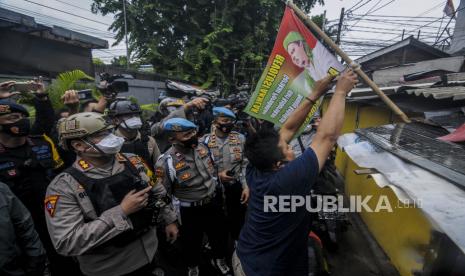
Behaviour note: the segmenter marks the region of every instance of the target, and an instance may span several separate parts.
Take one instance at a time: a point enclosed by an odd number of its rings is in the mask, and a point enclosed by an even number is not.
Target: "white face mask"
[[[124,143],[124,138],[115,135],[111,133],[103,139],[98,143],[96,145],[100,150],[106,154],[110,154],[109,155],[118,153],[121,149]]]
[[[131,118],[124,120],[123,124],[122,124],[125,128],[130,129],[140,129],[142,126],[142,122],[140,118],[138,117],[131,117]]]

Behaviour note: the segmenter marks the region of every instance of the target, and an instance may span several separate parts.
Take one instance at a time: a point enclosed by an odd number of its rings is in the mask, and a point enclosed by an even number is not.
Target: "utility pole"
[[[418,30],[417,40],[421,39],[420,38],[421,30]]]
[[[233,75],[232,73],[233,77],[233,83],[236,84],[236,64],[238,61],[238,59],[234,59],[233,64],[233,73],[232,71]]]
[[[322,22],[322,30],[325,31],[326,23],[326,10],[325,10],[323,15]]]
[[[402,36],[401,40],[404,40],[405,30],[404,28],[402,32]]]
[[[124,25],[125,32],[125,36],[126,52],[126,57],[127,59],[126,64],[126,68],[129,69],[130,57],[128,45],[127,28],[127,24],[126,7],[126,0],[122,0],[123,6]]]
[[[339,21],[337,35],[336,42],[335,42],[338,46],[340,43],[340,39],[342,28],[343,20],[344,18],[345,8],[343,8],[342,7],[340,16]]]

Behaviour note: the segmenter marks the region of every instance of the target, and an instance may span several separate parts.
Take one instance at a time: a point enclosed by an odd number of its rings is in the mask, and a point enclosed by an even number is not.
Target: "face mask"
[[[134,117],[124,120],[123,124],[124,128],[129,129],[140,129],[142,126],[142,122],[140,118],[138,117]]]
[[[225,124],[218,124],[219,129],[224,133],[230,133],[234,127],[234,124],[232,123],[229,123]]]
[[[5,124],[1,125],[1,131],[15,137],[20,137],[29,135],[30,131],[30,120],[27,118],[22,118],[16,122],[8,124]]]
[[[108,155],[112,155],[118,153],[121,149],[124,143],[124,138],[117,136],[113,134],[110,134],[107,136],[98,143],[95,146],[104,153]]]
[[[194,134],[194,136],[189,139],[189,140],[183,141],[180,143],[184,146],[182,147],[189,148],[196,148],[198,145],[198,140],[196,136]]]

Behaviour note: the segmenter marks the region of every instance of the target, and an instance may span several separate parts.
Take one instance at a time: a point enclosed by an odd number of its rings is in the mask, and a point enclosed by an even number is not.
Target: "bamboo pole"
[[[388,107],[406,123],[410,123],[411,121],[403,111],[383,93],[379,87],[363,72],[359,65],[354,62],[342,49],[316,25],[306,14],[291,1],[287,1],[286,5],[293,9],[297,15],[306,25],[320,36],[344,61],[352,67],[352,68],[362,79],[381,99]]]

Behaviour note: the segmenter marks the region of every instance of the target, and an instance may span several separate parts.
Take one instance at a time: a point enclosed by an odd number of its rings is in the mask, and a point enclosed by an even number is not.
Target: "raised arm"
[[[284,142],[289,143],[297,132],[304,122],[308,114],[311,110],[314,104],[327,90],[328,85],[334,77],[329,75],[326,77],[316,82],[315,86],[313,90],[309,96],[305,98],[303,102],[289,117],[283,125],[280,130],[280,139],[286,141]]]
[[[310,146],[314,151],[318,159],[320,172],[328,156],[335,144],[340,133],[343,123],[345,111],[345,98],[347,93],[351,91],[358,81],[357,75],[351,70],[349,70],[342,74],[337,82],[336,87],[328,108],[323,117],[320,123],[316,134]]]

